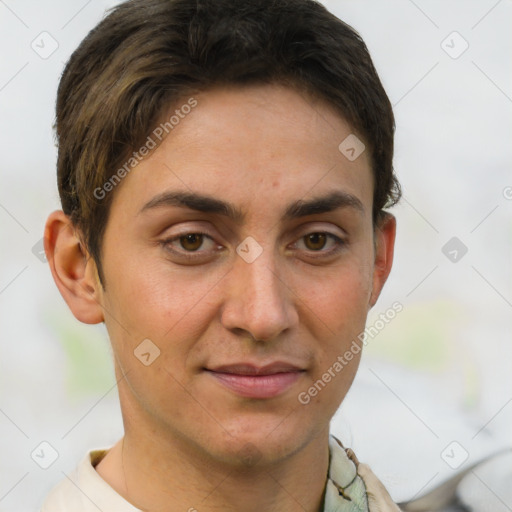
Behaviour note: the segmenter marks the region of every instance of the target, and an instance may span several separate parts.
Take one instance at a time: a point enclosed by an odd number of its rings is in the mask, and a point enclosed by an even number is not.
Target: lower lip
[[[289,372],[266,375],[245,375],[215,372],[208,372],[219,381],[223,385],[232,391],[243,397],[256,398],[262,399],[275,397],[287,391],[300,377],[302,372]]]

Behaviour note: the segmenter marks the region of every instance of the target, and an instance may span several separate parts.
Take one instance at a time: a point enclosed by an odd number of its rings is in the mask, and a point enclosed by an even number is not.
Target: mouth
[[[305,370],[291,364],[283,362],[274,362],[263,366],[259,366],[249,363],[238,363],[231,365],[226,365],[205,369],[216,381],[226,388],[238,395],[247,398],[266,399],[275,397],[282,394],[292,387],[301,377]]]

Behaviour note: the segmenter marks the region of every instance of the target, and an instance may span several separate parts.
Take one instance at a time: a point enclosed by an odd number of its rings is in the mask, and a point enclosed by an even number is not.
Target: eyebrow
[[[299,200],[292,203],[287,207],[281,220],[290,220],[311,215],[326,213],[342,208],[351,208],[355,210],[359,213],[364,214],[365,209],[361,201],[355,196],[346,192],[336,191],[326,195],[305,201]]]
[[[232,204],[211,196],[192,192],[165,192],[156,196],[144,205],[139,213],[161,208],[174,206],[199,211],[205,213],[223,215],[238,223],[242,223],[246,216],[244,212]],[[311,215],[326,213],[342,208],[351,208],[364,215],[365,210],[361,201],[355,196],[346,192],[335,191],[326,195],[307,200],[296,200],[287,206],[282,216],[281,221],[287,221]]]

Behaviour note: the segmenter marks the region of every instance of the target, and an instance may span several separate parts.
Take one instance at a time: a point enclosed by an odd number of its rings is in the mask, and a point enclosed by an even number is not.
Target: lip
[[[280,361],[262,366],[255,365],[250,363],[239,363],[219,366],[211,369],[207,368],[205,370],[222,385],[242,397],[262,399],[272,398],[282,394],[290,388],[301,376],[304,370],[294,365]]]

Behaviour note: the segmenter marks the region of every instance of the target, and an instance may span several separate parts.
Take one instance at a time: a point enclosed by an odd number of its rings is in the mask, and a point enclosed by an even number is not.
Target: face
[[[391,236],[375,236],[372,221],[373,182],[368,151],[350,162],[337,147],[352,131],[350,126],[327,106],[283,87],[267,85],[242,89],[218,89],[196,95],[197,106],[182,119],[159,147],[132,170],[117,187],[103,241],[102,256],[105,285],[101,300],[116,362],[122,408],[127,432],[147,429],[220,460],[235,461],[252,445],[263,460],[278,460],[298,450],[325,428],[350,388],[361,354],[352,348],[353,358],[340,367],[335,365],[363,331],[367,313],[375,301],[389,272],[377,262]]]

